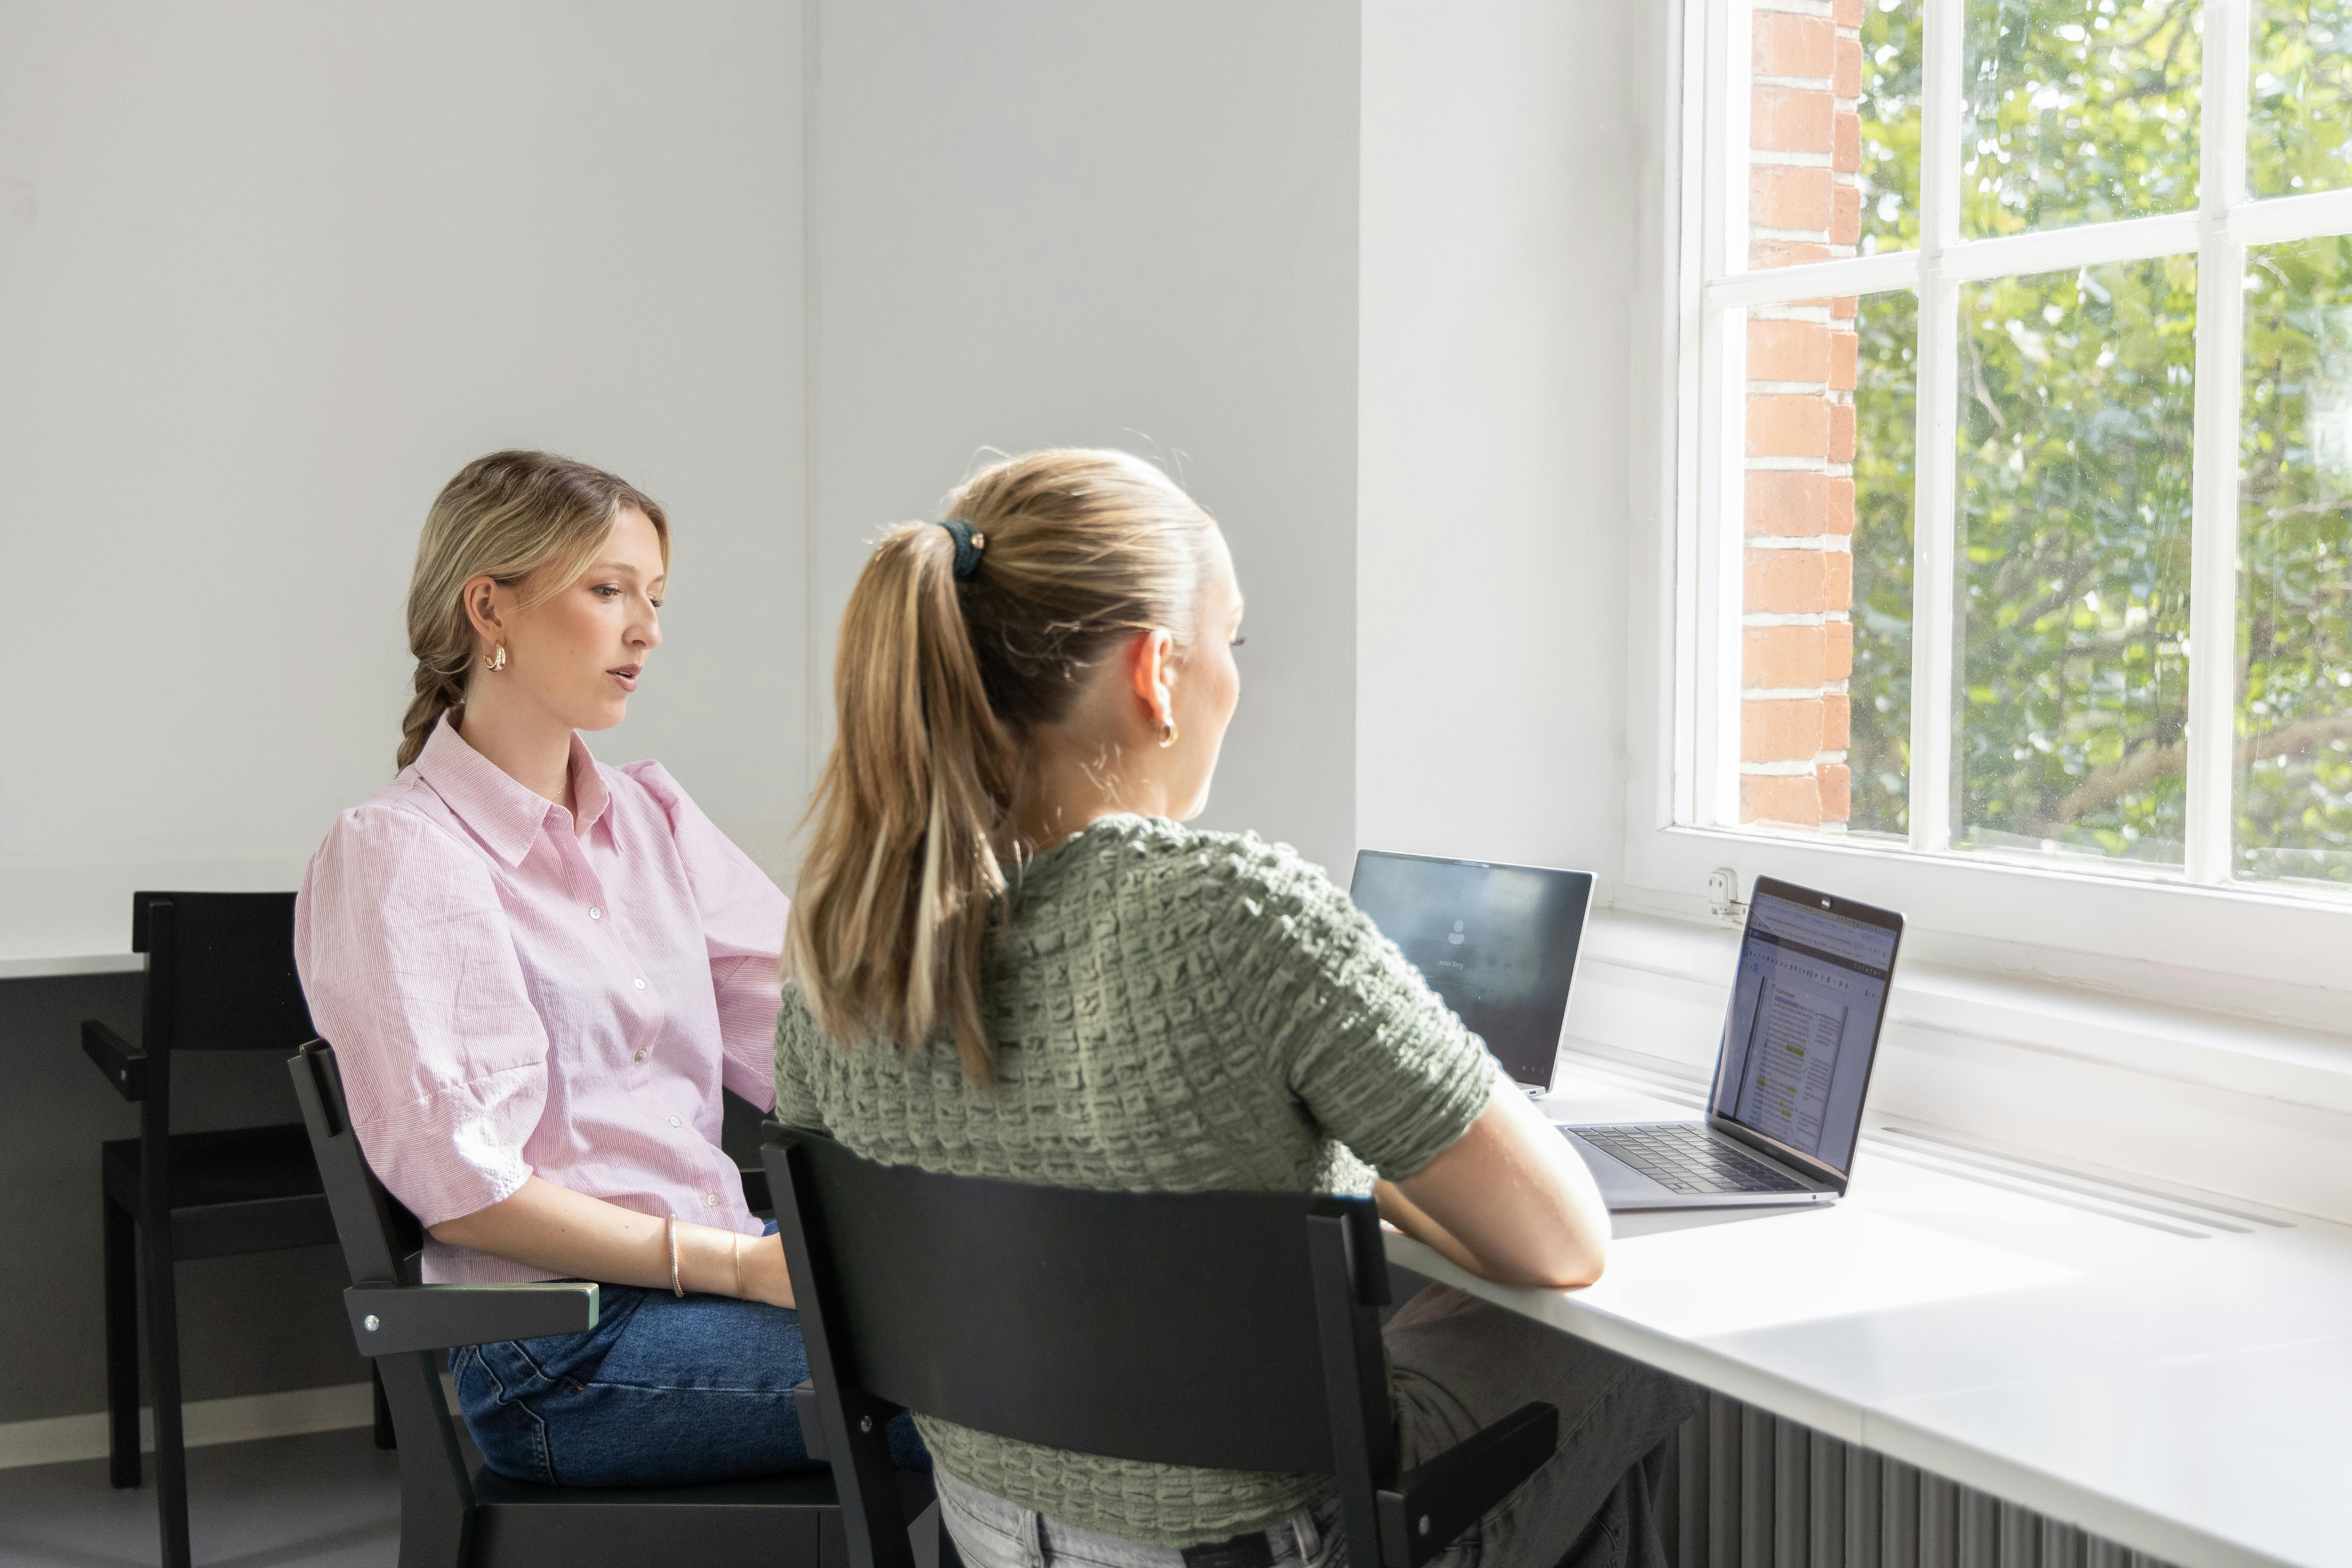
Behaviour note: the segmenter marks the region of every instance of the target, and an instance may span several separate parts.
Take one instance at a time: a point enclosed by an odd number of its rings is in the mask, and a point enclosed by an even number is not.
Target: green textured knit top
[[[1466,1131],[1486,1106],[1496,1072],[1486,1050],[1339,887],[1287,847],[1124,814],[1101,819],[1023,867],[983,957],[982,1016],[996,1054],[996,1083],[982,1089],[966,1083],[949,1039],[909,1052],[883,1042],[845,1048],[821,1037],[796,987],[786,986],[777,1035],[777,1114],[783,1123],[822,1131],[866,1158],[935,1171],[1107,1191],[1297,1191],[1369,1194],[1374,1171],[1391,1180],[1413,1175]],[[1330,1477],[1205,1469],[1067,1452],[982,1433],[914,1413],[933,1458],[961,1479],[1058,1521],[1167,1546],[1220,1540],[1271,1522],[1328,1494]],[[1202,1346],[1204,1376],[1215,1376],[1216,1346]]]

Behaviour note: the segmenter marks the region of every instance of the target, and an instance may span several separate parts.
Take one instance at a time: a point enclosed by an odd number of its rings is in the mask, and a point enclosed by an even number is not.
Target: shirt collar
[[[552,814],[563,818],[563,808],[527,788],[476,751],[461,735],[452,709],[433,727],[415,765],[419,773],[466,826],[509,867],[519,866]],[[568,766],[578,816],[571,825],[582,837],[602,818],[609,804],[610,795],[592,755],[576,731],[571,737]]]

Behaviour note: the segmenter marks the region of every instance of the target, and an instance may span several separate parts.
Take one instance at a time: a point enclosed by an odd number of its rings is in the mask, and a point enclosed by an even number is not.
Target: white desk
[[[1608,1274],[1581,1293],[1511,1289],[1470,1279],[1414,1241],[1387,1237],[1394,1262],[1790,1419],[2190,1568],[2352,1564],[2352,1524],[2343,1492],[2352,1475],[2352,1228],[2124,1176],[2139,1191],[2064,1177],[1918,1138],[1937,1131],[1870,1118],[1849,1198],[1823,1210],[1619,1216]],[[1558,1121],[1688,1118],[1697,1100],[1656,1097],[1600,1063],[1567,1056],[1546,1112]]]
[[[267,891],[293,889],[300,884],[306,856],[192,862],[163,862],[71,868],[0,867],[0,979],[139,971],[145,960],[130,950],[132,896],[139,890]]]

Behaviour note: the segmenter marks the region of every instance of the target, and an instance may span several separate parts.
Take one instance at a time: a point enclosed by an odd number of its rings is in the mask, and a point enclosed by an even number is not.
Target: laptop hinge
[[[1773,1144],[1770,1141],[1752,1132],[1736,1121],[1710,1110],[1704,1124],[1713,1131],[1765,1158],[1792,1176],[1832,1191],[1842,1191],[1843,1183],[1837,1173],[1824,1166],[1818,1166]]]

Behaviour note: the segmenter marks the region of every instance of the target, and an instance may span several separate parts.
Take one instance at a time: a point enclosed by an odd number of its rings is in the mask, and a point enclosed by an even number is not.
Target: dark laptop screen
[[[1592,881],[1588,873],[1366,851],[1359,854],[1350,890],[1353,900],[1486,1046],[1517,1083],[1549,1088]]]
[[[1900,931],[1899,917],[1760,879],[1751,900],[1711,1110],[1842,1173],[1849,1170]]]

